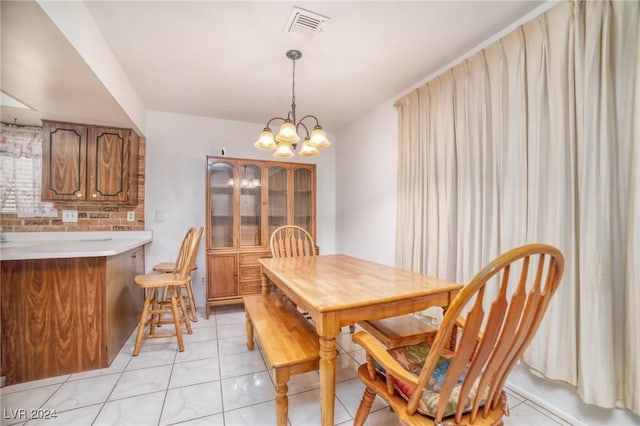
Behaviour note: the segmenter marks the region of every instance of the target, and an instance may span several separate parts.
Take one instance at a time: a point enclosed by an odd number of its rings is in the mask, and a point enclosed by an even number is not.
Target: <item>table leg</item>
[[[321,401],[321,424],[324,426],[332,426],[334,421],[335,384],[336,374],[336,341],[335,336],[327,337],[321,336],[319,340],[320,346],[320,357],[319,366]]]
[[[457,346],[457,334],[458,326],[454,324],[452,331],[451,338],[450,336],[449,349],[454,353]],[[451,304],[451,299],[455,296],[450,296],[449,299],[449,303],[447,306],[443,306],[442,308],[443,314],[443,318],[445,315],[449,305]]]
[[[261,273],[261,292],[264,296],[265,295],[270,293],[269,288],[269,282],[268,278],[264,272],[262,266],[260,267]]]

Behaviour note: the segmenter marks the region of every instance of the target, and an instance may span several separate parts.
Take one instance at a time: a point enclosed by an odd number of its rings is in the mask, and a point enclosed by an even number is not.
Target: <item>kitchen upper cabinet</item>
[[[298,225],[304,227],[315,239],[315,165],[218,157],[207,157],[207,197],[206,204],[207,225],[206,229],[207,251],[207,316],[211,306],[232,303],[240,303],[242,295],[260,292],[261,282],[259,258],[270,256],[269,237],[277,227],[284,225]]]
[[[46,201],[82,201],[133,205],[137,203],[137,183],[138,137],[131,129],[108,128],[78,124],[54,122],[43,120],[43,155],[42,178],[42,199]]]

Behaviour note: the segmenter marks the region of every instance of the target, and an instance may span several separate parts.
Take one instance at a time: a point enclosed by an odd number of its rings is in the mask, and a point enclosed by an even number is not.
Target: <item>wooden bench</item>
[[[276,396],[276,410],[277,424],[283,426],[287,424],[288,412],[288,382],[291,375],[317,370],[319,361],[319,341],[318,336],[314,328],[292,304],[285,302],[273,294],[243,295],[244,304],[246,313],[247,347],[250,352],[254,349],[254,331],[259,338],[263,352],[269,364],[275,370],[276,384],[275,388]]]
[[[431,344],[437,332],[437,328],[428,325],[425,320],[419,319],[412,315],[404,315],[395,317],[372,321],[363,321],[359,322],[360,327],[380,341],[386,348],[390,349],[422,343],[426,343]]]
[[[371,321],[362,321],[358,323],[362,329],[366,331],[378,340],[388,349],[392,349],[422,343],[432,344],[437,332],[437,328],[432,326],[427,323],[426,319],[421,319],[410,314],[400,316]],[[454,326],[449,346],[451,350],[455,350],[457,339],[457,326]]]

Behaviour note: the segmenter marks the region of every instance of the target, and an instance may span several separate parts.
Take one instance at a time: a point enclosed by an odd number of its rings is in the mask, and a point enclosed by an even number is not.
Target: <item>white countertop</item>
[[[116,232],[39,232],[5,233],[6,241],[0,243],[0,260],[14,260],[60,258],[91,257],[113,256],[141,246],[152,241],[152,231],[118,231]]]

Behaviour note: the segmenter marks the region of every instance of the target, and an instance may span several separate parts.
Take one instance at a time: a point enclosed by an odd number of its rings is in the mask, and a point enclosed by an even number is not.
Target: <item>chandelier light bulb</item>
[[[327,147],[331,144],[327,137],[325,132],[320,126],[316,126],[310,135],[310,144],[314,147],[319,149]]]
[[[315,147],[310,144],[310,140],[307,136],[304,141],[300,152],[299,155],[304,157],[317,155],[320,151]]]
[[[285,120],[280,127],[279,131],[275,138],[278,143],[293,144],[300,142],[300,138],[297,134],[295,124],[289,120]]]
[[[269,128],[265,128],[260,134],[258,139],[254,146],[261,150],[276,150],[276,145],[273,133],[271,131]]]
[[[290,144],[285,143],[281,142],[282,143],[279,143],[277,148],[273,155],[278,158],[289,158],[294,156],[294,153]]]

